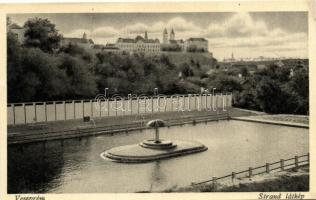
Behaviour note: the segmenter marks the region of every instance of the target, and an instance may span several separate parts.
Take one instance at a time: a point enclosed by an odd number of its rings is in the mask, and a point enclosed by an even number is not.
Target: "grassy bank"
[[[251,178],[248,177],[235,180],[233,183],[230,179],[229,181],[218,182],[215,184],[211,183],[200,185],[191,186],[180,188],[172,188],[163,192],[274,192],[297,191],[309,191],[309,166],[304,166],[297,169],[292,169],[284,171],[269,174],[257,175]]]

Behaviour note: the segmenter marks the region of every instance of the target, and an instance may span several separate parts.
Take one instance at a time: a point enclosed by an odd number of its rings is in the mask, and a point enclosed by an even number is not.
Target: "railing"
[[[232,103],[232,94],[218,94],[214,95],[208,94],[191,94],[187,95],[182,95],[142,97],[126,99],[122,98],[84,100],[57,101],[39,102],[17,103],[8,104],[7,108],[8,125],[27,124],[32,123],[53,121],[62,120],[81,119],[86,116],[95,117],[104,117],[151,113],[158,112],[183,111],[214,109],[225,109],[231,107]]]
[[[233,172],[230,174],[220,177],[213,177],[212,179],[200,182],[192,183],[192,185],[198,185],[211,182],[216,183],[216,181],[222,180],[224,179],[231,178],[232,181],[237,178],[247,177],[251,178],[252,176],[266,173],[270,173],[272,171],[280,170],[282,171],[294,168],[297,168],[302,165],[306,165],[309,164],[309,152],[308,154],[300,156],[296,156],[292,158],[288,159],[282,159],[279,161],[271,163],[267,163],[264,165],[257,167],[250,167],[246,170],[238,172]],[[305,159],[302,158],[307,158]]]

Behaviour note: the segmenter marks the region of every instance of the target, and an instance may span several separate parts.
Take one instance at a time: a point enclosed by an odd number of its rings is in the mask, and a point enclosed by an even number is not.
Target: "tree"
[[[289,104],[288,100],[290,96],[290,95],[280,88],[280,83],[267,77],[264,77],[258,84],[256,88],[256,101],[263,111],[270,113],[287,113],[291,112],[291,106],[289,106]]]
[[[183,63],[182,65],[181,63],[180,70],[182,73],[184,77],[189,77],[194,76],[194,73],[192,69],[187,63]]]
[[[48,19],[36,18],[38,17],[30,19],[24,23],[24,28],[26,28],[25,35],[26,38],[24,44],[28,47],[37,47],[46,52],[52,53],[52,52],[60,47],[60,42],[62,38],[62,37],[58,32],[55,27],[55,24],[51,23]]]

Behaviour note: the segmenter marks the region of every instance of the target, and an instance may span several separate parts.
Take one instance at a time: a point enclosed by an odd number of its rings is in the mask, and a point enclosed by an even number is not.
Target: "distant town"
[[[176,39],[176,37],[174,29],[171,29],[169,35],[166,27],[162,33],[162,43],[158,38],[153,39],[149,38],[147,31],[144,33],[144,37],[139,35],[134,38],[118,38],[116,43],[108,43],[105,45],[99,44],[95,44],[93,40],[87,37],[87,33],[83,33],[82,38],[77,38],[63,37],[61,42],[61,46],[66,46],[70,44],[77,45],[84,48],[97,49],[109,52],[122,53],[127,53],[131,54],[135,53],[158,54],[163,51],[182,52],[208,52],[208,41],[204,38],[194,38],[192,37],[185,40],[183,39]],[[14,23],[9,27],[9,28],[16,36],[18,40],[21,44],[24,42],[25,38],[24,34],[26,29]]]

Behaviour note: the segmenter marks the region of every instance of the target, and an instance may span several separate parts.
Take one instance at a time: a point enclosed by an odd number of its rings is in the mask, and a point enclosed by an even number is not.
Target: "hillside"
[[[212,68],[214,68],[217,63],[216,59],[214,59],[211,53],[198,53],[180,52],[162,52],[161,55],[165,55],[168,56],[169,60],[177,66],[179,66],[184,63],[199,63],[203,71],[207,71]],[[151,55],[146,55],[149,56]]]

